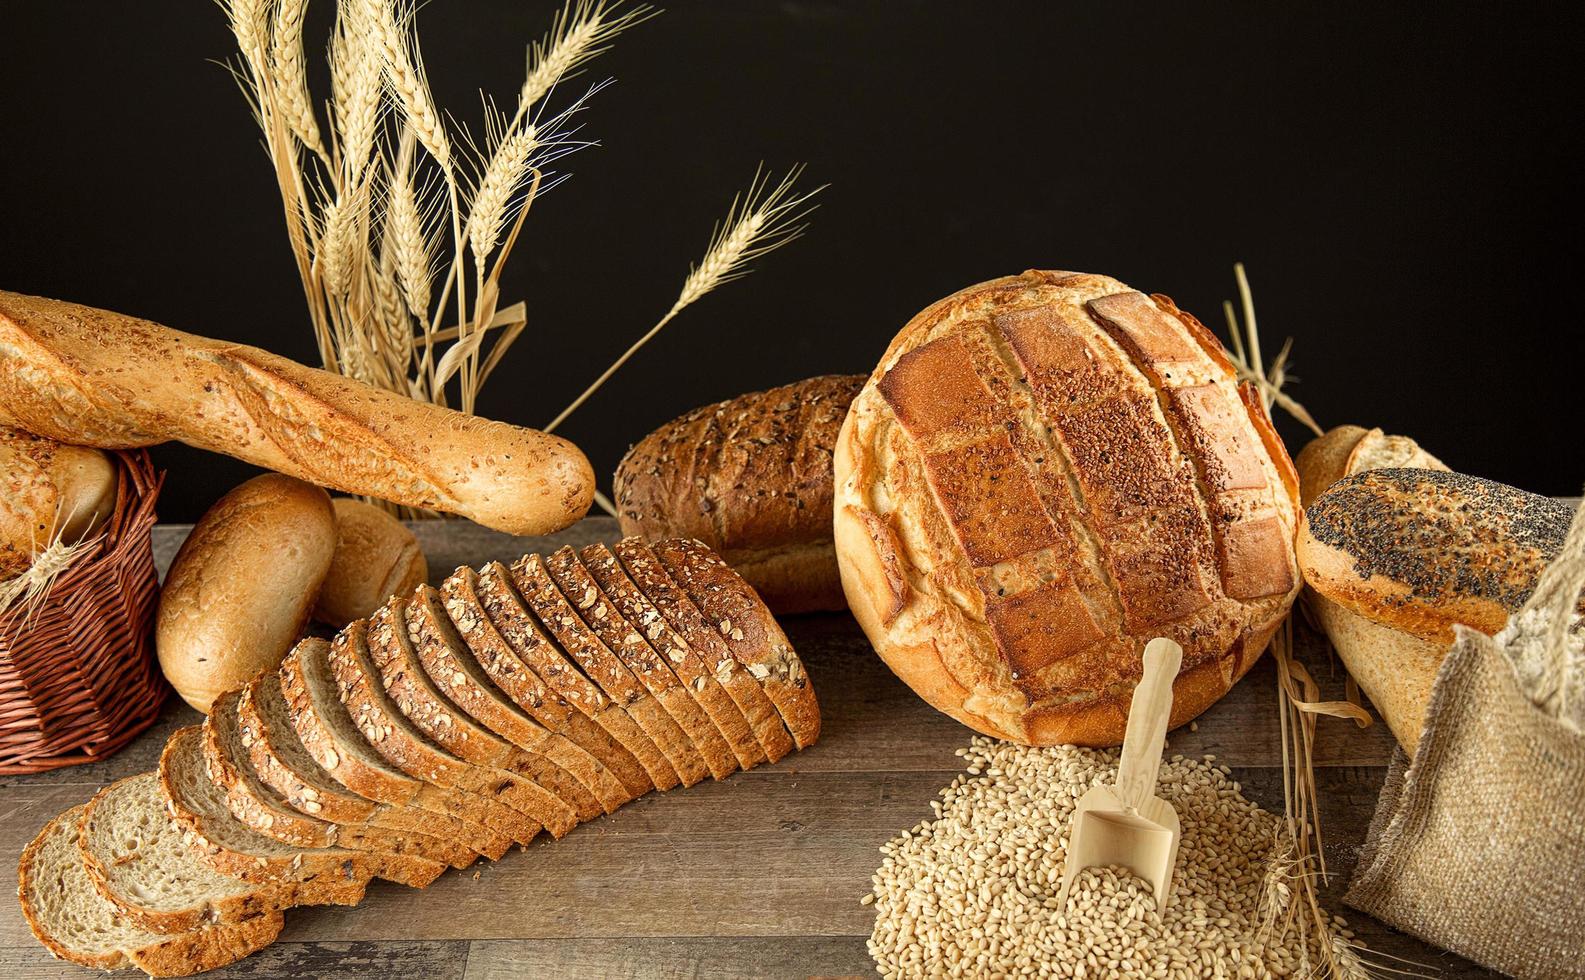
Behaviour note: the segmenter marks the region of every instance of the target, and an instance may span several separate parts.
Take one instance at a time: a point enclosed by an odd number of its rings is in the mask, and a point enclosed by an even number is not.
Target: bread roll
[[[783,613],[846,609],[832,538],[832,450],[849,405],[866,379],[860,375],[827,375],[697,408],[661,427],[633,447],[619,464],[614,479],[614,494],[623,533],[653,540],[676,536],[698,538],[716,551],[757,590],[771,611]]]
[[[68,445],[9,428],[0,428],[0,582],[23,572],[31,565],[34,556],[56,538],[71,545],[98,533],[114,509],[119,485],[117,466],[107,454],[98,450]]]
[[[315,606],[314,618],[338,629],[355,620],[369,617],[392,595],[408,593],[428,579],[428,564],[416,538],[402,522],[378,507],[353,498],[340,497],[333,499],[337,538],[334,554]]]
[[[1118,744],[1147,640],[1166,635],[1185,649],[1170,721],[1181,725],[1220,698],[1260,655],[1300,586],[1291,548],[1298,507],[1297,477],[1253,388],[1238,386],[1232,365],[1210,332],[1163,296],[1149,297],[1104,276],[1036,271],[972,286],[929,307],[902,328],[850,410],[836,450],[835,536],[843,581],[851,608],[885,662],[930,703],[981,732],[1026,743]]]
[[[243,483],[222,498],[203,516],[179,551],[165,580],[157,616],[156,643],[160,667],[176,691],[192,706],[205,713],[214,697],[242,684],[259,671],[275,667],[303,631],[331,564],[337,541],[334,511],[327,493],[309,484],[278,474],[265,474]]]
[[[1379,428],[1367,430],[1354,424],[1335,428],[1309,442],[1298,455],[1296,463],[1303,506],[1308,507],[1321,493],[1346,476],[1372,469],[1393,468],[1410,468],[1448,471],[1448,467],[1440,460],[1424,450],[1410,437],[1386,434]]]
[[[1458,623],[1495,635],[1532,592],[1541,572],[1560,551],[1573,512],[1566,504],[1489,481],[1450,472],[1419,469],[1376,469],[1345,478],[1316,499],[1303,519],[1296,548],[1304,578],[1317,597],[1314,607],[1342,660],[1409,753],[1417,746],[1437,672]]]
[[[188,335],[145,320],[53,300],[0,291],[0,423],[67,442],[106,448],[140,447],[176,440],[339,490],[457,514],[510,534],[540,534],[563,528],[583,516],[592,502],[594,474],[585,456],[568,441],[540,432],[482,419],[378,389],[329,372],[309,368],[258,349]]]

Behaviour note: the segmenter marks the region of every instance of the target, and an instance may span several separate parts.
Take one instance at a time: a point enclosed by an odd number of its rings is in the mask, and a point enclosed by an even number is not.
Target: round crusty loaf
[[[1107,745],[1120,743],[1144,645],[1155,636],[1171,637],[1185,648],[1170,721],[1181,725],[1222,696],[1259,656],[1299,588],[1291,542],[1297,519],[1297,480],[1254,390],[1239,387],[1225,352],[1205,328],[1162,296],[1148,297],[1104,276],[1034,271],[973,286],[926,308],[897,335],[850,411],[836,448],[835,534],[844,587],[854,614],[891,669],[930,703],[980,732],[1025,743]]]
[[[768,607],[777,614],[846,609],[832,540],[832,450],[849,405],[866,380],[862,375],[826,375],[696,408],[658,429],[631,448],[615,470],[614,493],[623,533],[655,540],[671,537],[693,537],[709,545],[758,591]]]
[[[330,499],[322,489],[284,475],[266,474],[243,483],[222,498],[200,520],[176,556],[165,581],[157,617],[156,640],[159,661],[164,674],[183,699],[202,712],[218,694],[242,684],[259,671],[275,667],[302,633],[329,568],[336,544],[335,518]]]
[[[1301,502],[1305,508],[1331,486],[1345,477],[1371,469],[1410,468],[1448,471],[1447,466],[1408,437],[1385,434],[1381,428],[1367,429],[1352,424],[1334,428],[1309,442],[1300,452],[1295,461],[1299,478]]]
[[[33,556],[55,539],[71,545],[98,532],[114,509],[119,482],[116,465],[109,455],[99,450],[72,446],[10,428],[0,427],[0,581],[21,573],[30,566]]]
[[[333,500],[337,534],[337,545],[314,610],[314,618],[339,629],[352,621],[369,617],[392,595],[408,593],[428,579],[428,566],[421,547],[412,532],[391,514],[369,503],[352,498],[338,497]]]

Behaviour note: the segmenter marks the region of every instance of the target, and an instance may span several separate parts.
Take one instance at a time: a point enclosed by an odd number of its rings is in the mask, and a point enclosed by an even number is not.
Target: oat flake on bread
[[[1032,748],[978,737],[962,755],[968,766],[932,803],[935,816],[887,843],[866,904],[873,901],[877,918],[868,948],[885,978],[1010,976],[1096,978],[1249,978],[1313,976],[1321,966],[1320,950],[1305,948],[1296,929],[1282,929],[1289,893],[1282,850],[1282,819],[1245,798],[1227,768],[1176,756],[1162,763],[1157,792],[1177,809],[1183,830],[1171,898],[1158,918],[1148,884],[1119,869],[1091,869],[1081,873],[1065,910],[1058,901],[1069,825],[1076,802],[1092,785],[1115,779],[1117,753],[1073,747]],[[1355,964],[1352,934],[1340,918],[1334,920],[1334,949],[1345,964]]]

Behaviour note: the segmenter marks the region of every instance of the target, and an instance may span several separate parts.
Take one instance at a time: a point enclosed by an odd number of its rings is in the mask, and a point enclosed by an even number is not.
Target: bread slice
[[[774,763],[793,751],[794,743],[776,708],[760,685],[737,660],[723,635],[705,617],[686,592],[674,580],[647,544],[637,538],[626,538],[612,546],[614,551],[638,588],[660,611],[670,625],[700,657],[705,666],[740,709],[769,761]]]
[[[283,927],[284,919],[279,911],[260,913],[240,922],[208,924],[183,932],[163,934],[143,929],[99,893],[90,880],[77,844],[79,822],[86,807],[77,805],[52,819],[23,851],[18,865],[18,896],[25,919],[35,936],[53,956],[89,968],[112,970],[135,967],[154,977],[178,977],[226,966],[274,942]]]
[[[736,758],[725,738],[669,665],[622,614],[583,565],[575,549],[568,546],[558,550],[546,559],[546,567],[562,594],[570,598],[582,619],[598,640],[621,659],[688,737],[714,779],[719,780],[738,769]]]
[[[363,620],[346,627],[330,645],[329,662],[339,696],[365,740],[394,766],[412,776],[454,791],[480,820],[520,844],[528,844],[543,826],[521,811],[496,799],[495,790],[510,783],[503,778],[493,777],[435,745],[410,719],[387,692],[383,676],[370,658]]]
[[[673,719],[649,693],[623,662],[593,635],[570,602],[555,585],[540,555],[527,555],[511,567],[515,586],[558,646],[580,670],[633,718],[654,749],[638,756],[656,782],[657,788],[670,789],[679,781],[685,786],[692,786],[708,775],[702,758]]]
[[[361,824],[339,825],[299,811],[260,779],[252,765],[246,746],[257,738],[242,727],[238,715],[239,692],[231,690],[213,700],[210,713],[202,727],[204,757],[211,780],[223,791],[233,816],[263,836],[301,847],[342,847],[381,854],[406,855],[413,860],[396,863],[393,868],[405,876],[398,883],[424,888],[447,869],[451,861],[436,857],[436,840],[426,835],[408,835],[371,828]]]
[[[503,832],[485,824],[475,798],[446,787],[437,786],[397,768],[367,742],[343,702],[329,662],[330,643],[318,638],[305,639],[284,659],[280,669],[281,694],[288,707],[293,730],[315,761],[351,792],[394,806],[410,806],[456,821],[468,836],[461,838],[473,849],[493,860],[504,855],[514,841]]]
[[[510,757],[507,767],[530,776],[574,807],[580,822],[610,811],[628,799],[620,784],[596,758],[561,734],[545,728],[497,688],[481,668],[467,640],[456,626],[455,617],[464,615],[459,604],[445,604],[440,593],[426,586],[417,590],[407,608],[410,641],[425,672],[449,702],[503,740],[521,749]]]
[[[727,563],[698,540],[674,538],[653,543],[653,552],[710,623],[714,623],[735,658],[758,680],[777,710],[799,749],[807,748],[819,738],[821,719],[812,685],[784,633],[756,593]]]
[[[599,761],[617,784],[617,789],[601,795],[605,803],[636,798],[654,787],[635,756],[611,732],[573,705],[561,691],[552,688],[528,660],[535,659],[529,651],[551,644],[517,600],[505,568],[495,562],[481,577],[470,568],[460,568],[440,587],[447,611],[477,664],[501,692],[550,731],[559,732]],[[536,659],[542,670],[546,662],[580,680],[594,700],[611,710],[609,701],[555,652]],[[638,733],[630,718],[618,711],[627,728]]]
[[[101,791],[81,810],[76,839],[84,869],[95,889],[129,921],[147,931],[164,934],[183,933],[211,923],[235,924],[299,904],[355,904],[363,896],[364,882],[327,879],[302,883],[251,883],[214,869],[195,846],[192,837],[168,812],[156,773],[145,773],[117,781]]]
[[[244,741],[251,765],[261,780],[297,811],[337,824],[380,828],[401,834],[424,835],[435,856],[460,869],[471,865],[481,854],[463,842],[472,838],[471,826],[454,817],[435,811],[378,802],[350,791],[314,760],[293,729],[287,705],[281,693],[279,673],[271,671],[258,674],[243,690],[238,701],[238,723],[249,736]]]
[[[579,822],[575,810],[538,781],[516,770],[526,752],[488,731],[446,699],[421,665],[408,632],[412,625],[406,621],[407,602],[394,597],[371,618],[366,632],[367,651],[377,677],[395,705],[436,749],[467,765],[455,769],[454,777],[465,788],[491,796],[531,817],[558,839]]]
[[[602,592],[614,605],[626,622],[638,630],[656,651],[663,652],[679,681],[685,685],[726,741],[741,768],[746,770],[766,761],[766,756],[741,710],[698,655],[630,578],[612,551],[603,543],[583,548],[579,556]]]

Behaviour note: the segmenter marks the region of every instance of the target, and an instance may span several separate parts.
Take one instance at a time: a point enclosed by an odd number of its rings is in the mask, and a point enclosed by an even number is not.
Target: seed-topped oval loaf
[[[836,448],[835,532],[844,588],[855,616],[892,669],[930,703],[980,732],[1025,743],[1110,745],[1120,743],[1144,645],[1155,636],[1171,637],[1185,648],[1171,721],[1179,725],[1203,711],[1249,669],[1299,590],[1292,544],[1298,509],[1297,476],[1257,396],[1237,383],[1233,367],[1213,335],[1164,296],[1148,296],[1102,275],[1033,271],[972,286],[925,309],[899,332],[850,410]]]

